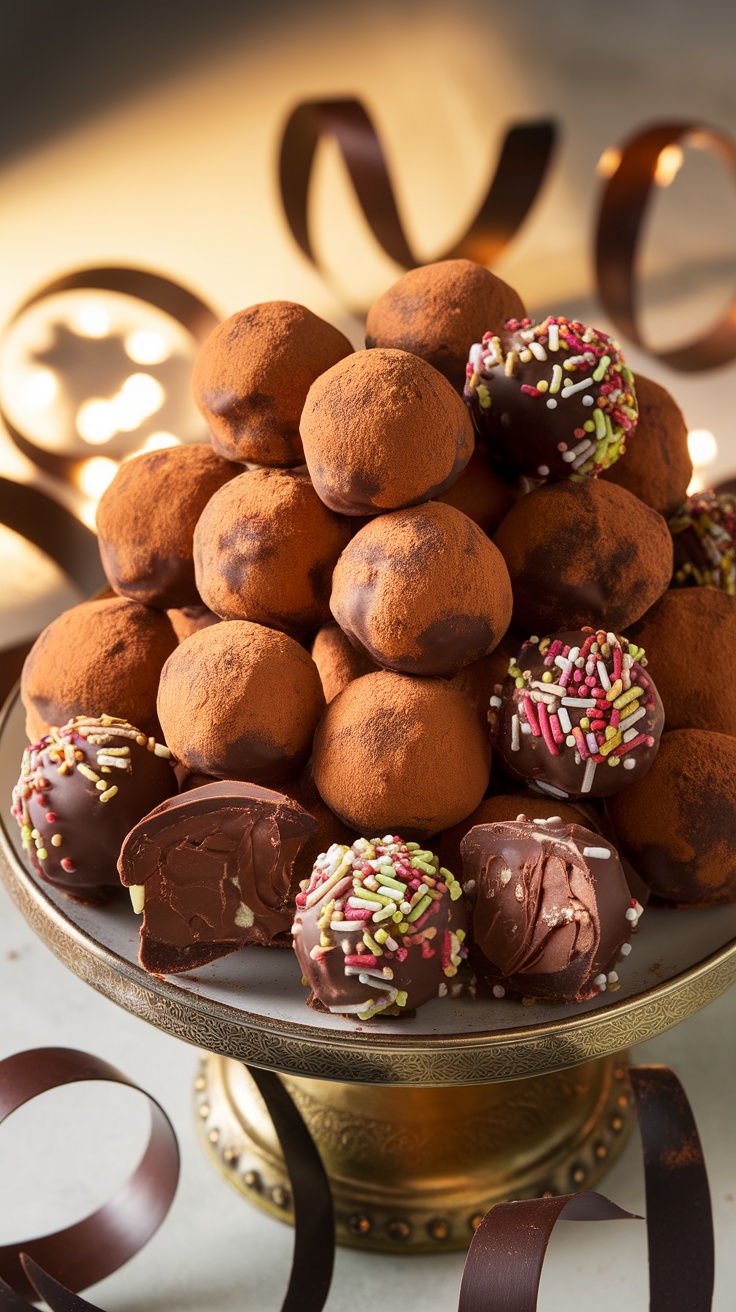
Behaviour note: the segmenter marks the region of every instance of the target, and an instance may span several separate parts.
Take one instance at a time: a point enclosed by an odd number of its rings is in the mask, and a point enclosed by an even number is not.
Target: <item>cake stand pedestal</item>
[[[89,985],[139,1017],[205,1051],[195,1088],[197,1117],[208,1152],[226,1178],[251,1199],[283,1219],[289,1219],[289,1186],[270,1126],[242,1063],[279,1072],[293,1095],[321,1151],[334,1193],[340,1241],[362,1247],[405,1252],[465,1247],[485,1210],[499,1199],[590,1187],[618,1154],[629,1125],[629,1095],[622,1051],[670,1028],[724,992],[736,978],[736,906],[695,911],[647,909],[617,989],[575,1007],[527,1006],[508,1000],[441,999],[428,1004],[413,1017],[366,1024],[306,1009],[298,965],[290,952],[252,948],[180,977],[150,977],[138,964],[138,922],[126,896],[98,908],[75,903],[27,873],[16,823],[5,812],[0,820],[0,874],[25,919],[52,951]],[[0,793],[8,798],[25,745],[22,708],[16,695],[0,716]]]

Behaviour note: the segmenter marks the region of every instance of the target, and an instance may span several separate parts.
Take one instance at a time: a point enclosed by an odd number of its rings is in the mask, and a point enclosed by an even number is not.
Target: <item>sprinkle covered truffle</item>
[[[732,596],[736,595],[736,496],[709,490],[691,495],[669,521],[674,547],[674,560],[673,587],[713,586]]]
[[[415,842],[404,842],[399,836],[388,834],[381,838],[359,838],[350,846],[334,844],[317,858],[311,877],[298,895],[293,927],[294,945],[304,976],[317,1002],[332,1012],[366,1020],[385,1014],[395,1015],[416,1008],[434,997],[459,993],[458,969],[467,954],[464,903],[460,884],[449,870],[440,866],[438,857]]]

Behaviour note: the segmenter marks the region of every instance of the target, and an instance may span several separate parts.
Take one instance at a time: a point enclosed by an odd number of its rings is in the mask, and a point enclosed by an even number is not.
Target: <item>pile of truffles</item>
[[[595,328],[556,314],[534,323],[514,290],[470,260],[450,260],[408,273],[371,307],[363,351],[303,306],[281,301],[252,306],[219,325],[200,351],[193,386],[212,444],[159,451],[124,462],[99,504],[98,543],[112,594],[74,608],[53,621],[29,654],[21,684],[30,740],[13,804],[35,872],[73,897],[95,901],[123,882],[143,917],[141,962],[160,974],[195,968],[241,947],[293,945],[314,1006],[362,1020],[409,1013],[433,997],[454,996],[474,979],[493,994],[577,1002],[618,986],[617,967],[641,912],[642,878],[657,899],[697,906],[736,900],[735,812],[736,705],[729,673],[736,637],[733,499],[708,495],[685,501],[691,471],[683,415],[662,387],[631,374],[617,342]]]

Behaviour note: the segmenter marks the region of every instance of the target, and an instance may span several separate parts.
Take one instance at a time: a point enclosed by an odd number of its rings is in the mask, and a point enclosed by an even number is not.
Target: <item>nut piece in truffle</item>
[[[273,301],[254,305],[233,315],[212,332],[200,350],[193,373],[194,398],[208,425],[214,450],[228,460],[272,466],[298,465],[303,457],[298,421],[309,389],[316,378],[353,350],[344,334],[301,305],[285,301]]]
[[[166,739],[176,759],[193,772],[266,784],[287,779],[297,773],[310,754],[312,735],[325,704],[318,672],[310,656],[296,641],[282,633],[244,621],[224,621],[194,633],[174,650],[161,673],[158,707]]]
[[[449,870],[441,869],[436,855],[389,833],[382,838],[358,838],[350,847],[334,843],[316,861],[311,877],[297,898],[293,932],[294,946],[303,974],[317,1002],[333,1013],[357,1016],[361,1021],[412,1010],[434,997],[458,992],[457,971],[465,955],[466,921],[461,886]]]
[[[498,998],[507,991],[555,1003],[582,1002],[618,984],[616,965],[620,957],[627,954],[630,937],[643,908],[632,899],[616,850],[605,838],[577,824],[564,824],[557,820],[528,821],[521,815],[516,822],[483,825],[472,829],[462,842],[463,886],[470,895],[470,914],[475,951],[473,960],[481,980],[490,985]]]
[[[514,596],[514,621],[528,633],[542,633],[590,624],[621,632],[637,621],[667,589],[672,575],[672,541],[664,518],[622,488],[599,479],[587,479],[579,485],[563,482],[541,486],[520,499],[506,516],[493,538],[507,562]]]
[[[342,554],[334,571],[331,610],[344,632],[383,667],[412,674],[453,676],[458,670],[494,650],[510,623],[512,604],[511,587],[503,556],[477,525],[455,508],[434,501],[423,505],[378,517],[360,529]]]
[[[170,750],[124,720],[105,715],[97,718],[77,717],[24,750],[20,777],[12,792],[12,811],[19,825],[31,868],[43,879],[82,903],[105,901],[120,886],[116,863],[124,837],[148,810],[176,792],[177,782],[170,760]]]
[[[490,743],[470,701],[461,691],[442,679],[418,678],[381,670],[352,682],[329,704],[315,735],[313,758],[314,780],[324,801],[347,824],[361,833],[385,833],[393,826],[411,838],[424,838],[457,822],[476,807],[484,795],[490,772]]]
[[[436,262],[408,272],[387,290],[369,310],[366,325],[366,347],[397,347],[421,357],[445,375],[457,392],[462,393],[469,349],[487,329],[498,332],[507,319],[524,316],[524,307],[516,291],[481,265],[465,258]]]
[[[239,467],[220,458],[208,444],[173,447],[144,453],[123,463],[99,502],[96,519],[100,552],[105,573],[115,593],[161,609],[195,606],[200,603],[194,576],[193,539],[195,526],[210,497],[239,471]]]
[[[653,769],[641,780],[606,803],[619,843],[644,881],[659,898],[682,906],[713,906],[736,902],[736,791],[736,739],[723,733],[687,729],[664,733]]]
[[[653,764],[664,723],[662,702],[647,669],[644,650],[614,633],[589,629],[561,632],[524,644],[510,668],[500,694],[491,703],[491,734],[508,774],[555,798],[606,797],[640,778]]]
[[[499,464],[532,480],[567,479],[578,482],[593,477],[617,460],[637,422],[637,405],[631,372],[625,364],[618,343],[595,329],[560,316],[550,316],[537,325],[528,319],[508,321],[500,336],[489,330],[470,349],[464,396],[479,434]]]
[[[423,360],[400,350],[377,350],[356,352],[327,371],[310,388],[300,424],[306,462],[317,493],[333,511],[353,515],[367,515],[408,506],[430,499],[448,488],[460,475],[470,459],[475,444],[472,424],[462,402],[445,378]]]
[[[144,969],[157,974],[172,974],[193,969],[249,945],[269,946],[288,931],[294,908],[290,893],[293,863],[303,842],[316,822],[291,799],[251,784],[228,781],[204,785],[164,803],[143,818],[126,838],[119,859],[120,880],[129,889],[135,910],[143,912],[139,959]]]
[[[104,713],[128,718],[147,735],[161,736],[161,729],[155,709],[160,671],[177,642],[176,635],[166,615],[125,598],[107,598],[83,603],[62,613],[42,632],[25,661],[21,684],[21,697],[27,713],[27,734],[34,742],[54,726],[62,725],[75,715],[98,716]]]
[[[685,499],[693,468],[688,447],[688,430],[682,413],[671,395],[662,387],[640,374],[634,374],[634,383],[638,407],[638,417],[635,430],[627,435],[626,456],[601,473],[601,477],[624,488],[666,517],[671,516]]]
[[[697,493],[689,497],[669,521],[674,547],[674,562],[673,587],[713,586],[732,596],[736,595],[736,497],[732,494],[720,494],[711,490]]]
[[[268,468],[243,473],[212,496],[195,529],[194,546],[197,585],[204,602],[222,619],[245,619],[299,636],[329,619],[329,600],[333,569],[351,534],[351,521],[330,511],[317,495],[307,475]]]

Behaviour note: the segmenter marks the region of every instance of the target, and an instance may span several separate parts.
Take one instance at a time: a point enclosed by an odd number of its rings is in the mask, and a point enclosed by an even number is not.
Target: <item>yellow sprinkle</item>
[[[619,731],[615,731],[615,736],[609,739],[604,745],[599,748],[600,754],[605,757],[609,755],[613,750],[621,744],[622,740],[622,733]]]
[[[106,802],[118,793],[118,785],[113,785],[104,792],[100,794],[100,802]]]
[[[54,834],[51,838],[51,844],[55,847],[59,847],[62,843],[62,836],[59,834]]]

